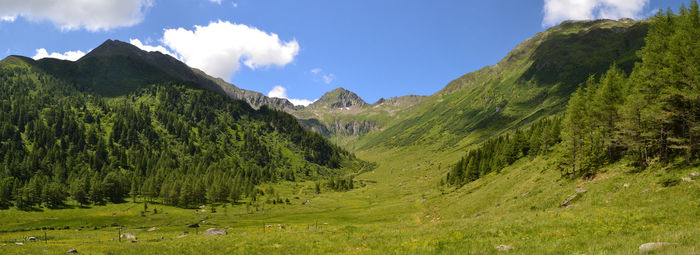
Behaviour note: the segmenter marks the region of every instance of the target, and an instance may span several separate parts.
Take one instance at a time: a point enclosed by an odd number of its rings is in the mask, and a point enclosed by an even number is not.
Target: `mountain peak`
[[[117,40],[108,39],[99,46],[88,53],[83,58],[97,57],[114,56],[120,55],[121,56],[127,56],[131,55],[142,56],[148,53],[141,50],[137,47],[129,43],[124,42]]]
[[[352,92],[341,87],[335,89],[324,94],[321,98],[310,105],[310,107],[319,108],[319,107],[330,108],[341,108],[362,107],[368,104],[356,94]]]

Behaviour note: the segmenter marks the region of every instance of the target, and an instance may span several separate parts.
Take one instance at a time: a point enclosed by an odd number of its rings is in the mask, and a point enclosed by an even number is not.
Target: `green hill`
[[[48,59],[37,61],[22,57],[12,56],[0,62],[0,100],[3,111],[0,115],[0,153],[2,162],[0,184],[0,207],[15,206],[28,211],[40,205],[60,209],[69,195],[82,204],[102,204],[106,201],[119,202],[129,196],[144,196],[150,199],[158,198],[165,203],[187,207],[198,204],[237,200],[244,196],[255,197],[257,185],[269,182],[337,178],[356,171],[362,162],[317,134],[305,130],[292,115],[265,107],[256,110],[243,101],[233,99],[192,82],[181,81],[187,76],[175,77],[167,73],[182,65],[175,63],[172,67],[154,68],[149,62],[150,53],[132,51],[127,54],[109,51],[104,44],[77,62]]]
[[[382,131],[371,134],[359,143],[361,148],[371,148],[377,146],[388,146],[427,145],[436,150],[464,147],[493,135],[525,125],[540,118],[563,112],[570,95],[590,74],[602,74],[615,62],[629,73],[637,60],[636,53],[643,45],[648,26],[645,22],[598,20],[594,21],[569,22],[540,33],[520,44],[498,63],[465,75],[449,83],[446,87],[423,100],[417,105],[406,109],[405,117],[396,120]]]

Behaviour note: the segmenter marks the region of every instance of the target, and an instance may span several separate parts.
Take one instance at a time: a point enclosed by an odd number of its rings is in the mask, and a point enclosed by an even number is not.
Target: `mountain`
[[[118,203],[130,194],[161,199],[164,203],[184,207],[216,202],[235,201],[244,196],[255,196],[256,186],[265,183],[338,178],[357,171],[365,164],[346,151],[334,145],[320,135],[307,130],[291,115],[268,107],[252,108],[247,102],[231,98],[226,90],[206,77],[169,56],[154,52],[148,53],[119,41],[109,41],[75,62],[50,59],[35,60],[19,56],[10,56],[0,62],[0,143],[0,207],[14,206],[27,211],[40,204],[53,208],[61,208],[69,194],[80,203],[102,204],[108,201]]]
[[[565,22],[540,33],[518,45],[498,63],[464,75],[452,81],[439,91],[395,113],[395,117],[388,121],[381,131],[371,132],[355,143],[356,147],[365,149],[380,146],[397,146],[428,145],[434,150],[443,150],[447,148],[464,147],[502,132],[527,125],[538,119],[560,113],[564,110],[570,95],[591,75],[600,76],[614,63],[628,74],[639,60],[636,53],[644,44],[644,38],[648,30],[648,22],[623,19],[618,21],[610,20],[576,21]]]
[[[75,62],[66,61],[48,58],[37,60],[36,62],[30,61],[55,76],[75,83],[88,90],[97,92],[104,96],[119,96],[149,84],[166,81],[191,84],[247,102],[254,108],[258,108],[264,105],[278,110],[289,111],[297,108],[286,99],[272,98],[267,97],[260,93],[242,89],[219,78],[212,77],[200,70],[190,67],[171,56],[156,52],[146,52],[131,44],[115,40],[108,40]]]
[[[354,93],[341,88],[329,92],[308,107],[298,108],[292,112],[306,127],[322,134],[351,149],[367,149],[382,145],[389,146],[429,145],[435,150],[456,147],[464,147],[505,131],[528,125],[536,120],[562,112],[572,92],[591,75],[601,76],[613,63],[629,74],[639,59],[635,53],[642,48],[648,28],[648,21],[636,21],[630,19],[606,20],[567,21],[520,43],[498,63],[464,75],[450,82],[441,90],[430,96],[408,96],[379,100],[370,106]]]
[[[368,104],[356,94],[343,88],[338,88],[326,93],[319,99],[307,107],[299,108],[291,112],[307,128],[330,138],[340,145],[346,145],[346,148],[351,148],[356,141],[368,133],[381,131],[389,122],[396,118],[402,118],[397,113],[421,102],[426,97],[422,96],[411,95],[386,99],[381,99],[373,104]]]
[[[307,107],[312,108],[319,109],[319,108],[347,110],[358,108],[362,108],[368,104],[363,100],[356,94],[343,88],[338,88],[326,93],[322,97],[311,104]]]

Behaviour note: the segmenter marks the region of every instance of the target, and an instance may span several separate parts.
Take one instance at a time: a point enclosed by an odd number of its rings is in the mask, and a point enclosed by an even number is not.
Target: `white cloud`
[[[211,23],[206,26],[195,26],[193,31],[182,28],[172,29],[166,29],[163,38],[163,42],[180,56],[189,65],[202,70],[213,76],[229,80],[233,74],[239,70],[241,62],[246,66],[254,70],[258,68],[269,66],[284,66],[292,62],[301,48],[296,40],[286,41],[281,41],[277,34],[265,32],[253,27],[241,24],[237,24],[219,20]]]
[[[273,87],[273,89],[269,91],[267,95],[268,97],[281,98],[286,99],[295,105],[300,105],[307,106],[317,100],[297,99],[289,98],[287,97],[286,88],[283,87],[278,85],[278,86]]]
[[[649,0],[544,0],[544,18],[542,24],[544,26],[551,26],[556,25],[565,20],[607,19],[617,19],[625,17],[632,18],[640,18],[643,13],[645,7],[649,2]]]
[[[213,3],[221,4],[222,0],[208,0]]]
[[[155,51],[160,52],[164,54],[169,55],[177,59],[181,59],[180,58],[177,54],[171,52],[164,47],[159,45],[157,46],[148,45],[144,45],[139,39],[130,39],[130,44],[134,45],[142,50],[150,52]]]
[[[317,100],[310,101],[312,100],[302,99],[288,99],[293,105],[297,105],[307,106],[311,104]]]
[[[61,53],[53,52],[49,54],[45,48],[39,48],[41,49],[36,49],[36,53],[32,58],[36,60],[44,58],[53,58],[65,60],[75,61],[77,60],[86,54],[85,52],[79,50],[77,51],[68,51],[64,53]]]
[[[125,27],[132,26],[142,21],[146,11],[152,4],[152,0],[0,0],[0,20],[8,22],[12,22],[19,16],[31,21],[40,21],[47,20],[64,30],[72,30],[84,28],[90,31],[94,31],[107,30],[118,27]]]
[[[232,2],[232,6],[235,8],[239,7],[238,6],[238,3],[234,2]]]
[[[287,97],[286,90],[287,89],[281,86],[276,86],[271,90],[269,91],[267,95],[269,97],[284,98],[286,99]]]
[[[315,78],[314,79],[315,81],[319,81],[319,80],[326,84],[330,84],[335,79],[335,75],[331,73],[327,73],[325,72],[320,68],[315,68],[310,70],[311,73],[314,74]]]
[[[329,84],[335,79],[335,75],[333,74],[325,74],[321,76],[321,77],[324,82],[324,83]]]

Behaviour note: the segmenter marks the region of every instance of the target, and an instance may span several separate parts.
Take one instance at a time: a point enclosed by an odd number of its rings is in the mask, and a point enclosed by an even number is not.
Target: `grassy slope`
[[[521,43],[499,63],[465,75],[449,83],[445,88],[402,113],[405,118],[394,120],[383,131],[369,134],[356,144],[360,150],[382,145],[393,146],[423,145],[437,151],[453,148],[463,148],[488,137],[525,125],[539,118],[562,112],[570,94],[591,74],[600,74],[615,62],[629,72],[636,60],[636,51],[641,48],[648,25],[642,22],[593,21],[569,23],[549,29]]]
[[[247,213],[244,205],[198,214],[194,211],[156,205],[161,213],[142,217],[137,213],[143,205],[129,203],[89,209],[52,210],[44,212],[20,212],[13,209],[0,211],[0,230],[47,226],[71,226],[70,230],[48,230],[49,243],[23,241],[25,246],[18,246],[11,243],[28,236],[43,236],[43,231],[0,233],[1,248],[5,254],[61,253],[73,247],[84,253],[112,253],[137,252],[146,254],[249,253],[372,253],[376,254],[397,253],[497,253],[496,246],[501,244],[512,245],[514,253],[527,254],[560,253],[626,254],[634,253],[640,244],[655,241],[671,242],[676,244],[663,250],[662,254],[690,254],[700,252],[700,222],[696,220],[700,217],[700,181],[682,183],[665,189],[656,183],[667,176],[679,177],[700,169],[683,169],[667,173],[661,168],[631,175],[623,165],[614,165],[598,178],[589,182],[561,180],[557,171],[546,157],[521,160],[501,173],[489,175],[456,191],[447,190],[443,196],[436,186],[436,176],[441,176],[445,165],[459,155],[415,154],[415,148],[380,152],[376,151],[360,153],[361,158],[383,160],[377,170],[358,176],[368,185],[350,192],[314,194],[312,183],[276,185],[277,190],[285,197],[297,196],[292,205],[276,206],[270,205],[262,212]],[[208,217],[200,229],[231,227],[227,236],[215,237],[190,234],[182,239],[174,238],[184,231],[191,231],[185,225]],[[73,230],[80,226],[101,226],[113,223],[126,225],[124,232],[135,234],[141,242],[124,244],[110,239],[117,237],[117,228]],[[567,208],[558,208],[559,204],[578,188],[584,188],[589,191]],[[154,225],[160,229],[153,232],[145,231]],[[285,225],[288,231],[279,230],[277,224]],[[313,227],[318,220],[319,230]],[[262,228],[272,224],[274,228]],[[621,187],[628,182],[629,188]],[[302,205],[308,199],[310,204]]]

